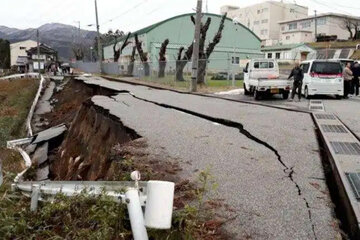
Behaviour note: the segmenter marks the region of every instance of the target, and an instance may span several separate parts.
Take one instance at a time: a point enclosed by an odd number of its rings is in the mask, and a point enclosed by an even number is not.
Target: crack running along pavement
[[[273,152],[277,157],[278,161],[281,165],[283,167],[283,171],[288,179],[294,184],[297,190],[299,197],[301,197],[304,202],[306,207],[308,210],[308,216],[311,226],[314,237],[317,240],[317,236],[315,230],[315,225],[313,222],[311,208],[309,203],[305,197],[303,197],[302,191],[298,183],[294,180],[293,176],[295,172],[294,167],[290,167],[286,165],[278,151],[272,146],[268,143],[252,135],[249,131],[244,128],[243,124],[233,121],[226,119],[212,117],[207,115],[196,112],[186,109],[170,105],[153,101],[146,99],[138,97],[129,91],[124,90],[120,93],[127,93],[136,99],[159,106],[165,108],[172,109],[206,120],[215,123],[220,124],[224,126],[238,129],[240,133],[247,137],[249,139],[265,147]],[[114,97],[111,98],[117,101]]]

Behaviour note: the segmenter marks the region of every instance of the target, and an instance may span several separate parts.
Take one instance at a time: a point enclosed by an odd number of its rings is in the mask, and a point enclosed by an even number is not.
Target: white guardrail
[[[0,80],[8,80],[22,78],[37,78],[39,75],[39,73],[28,73],[24,74],[15,74],[4,77],[1,77]]]
[[[95,197],[104,194],[111,197],[113,201],[125,204],[127,205],[131,227],[133,234],[134,240],[148,240],[146,227],[156,229],[170,229],[171,227],[174,194],[175,184],[171,182],[157,181],[139,182],[140,178],[140,173],[137,171],[131,173],[131,177],[135,182],[107,182],[95,181],[96,182],[59,181],[21,182],[12,184],[12,191],[20,191],[25,195],[31,197],[31,203],[30,207],[31,211],[36,211],[38,206],[38,201],[52,201],[56,195],[61,193],[67,196],[75,196],[85,191],[91,197]],[[145,205],[145,215],[142,208]]]

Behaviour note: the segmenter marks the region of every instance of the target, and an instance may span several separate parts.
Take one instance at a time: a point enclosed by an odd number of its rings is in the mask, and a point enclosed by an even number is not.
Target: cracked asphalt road
[[[83,78],[84,83],[126,92],[112,97],[96,96],[92,98],[94,104],[109,110],[111,114],[118,116],[125,125],[133,129],[147,140],[151,151],[156,152],[166,150],[167,154],[181,162],[184,177],[195,177],[195,171],[211,167],[211,171],[219,184],[218,192],[213,196],[222,199],[234,209],[239,216],[225,226],[231,233],[235,234],[234,239],[250,236],[254,239],[333,239],[339,236],[321,162],[318,145],[312,120],[309,114],[285,111],[271,108],[167,91],[109,81],[98,78]]]

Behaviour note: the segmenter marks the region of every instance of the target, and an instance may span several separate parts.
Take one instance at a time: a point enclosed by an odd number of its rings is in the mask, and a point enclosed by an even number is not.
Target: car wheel
[[[343,96],[339,95],[336,95],[336,99],[340,100],[344,97]]]
[[[243,85],[244,91],[245,96],[246,95],[250,95],[250,92],[247,90],[245,82]]]
[[[289,92],[284,92],[282,95],[284,100],[287,100],[289,96]]]
[[[255,90],[254,93],[254,98],[255,100],[259,100],[260,98],[260,92],[257,90]]]
[[[308,89],[306,86],[305,89],[304,95],[306,99],[310,99],[309,92],[308,93]]]

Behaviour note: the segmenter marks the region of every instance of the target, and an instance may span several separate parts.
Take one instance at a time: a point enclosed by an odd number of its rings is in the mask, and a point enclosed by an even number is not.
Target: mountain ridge
[[[68,60],[74,57],[72,50],[73,46],[77,43],[81,43],[84,49],[89,49],[93,44],[96,35],[95,31],[80,30],[80,35],[79,33],[79,29],[74,26],[64,24],[60,23],[47,23],[37,28],[20,29],[7,27],[2,25],[0,27],[0,38],[8,40],[12,43],[28,40],[37,40],[36,33],[39,29],[40,37],[40,42],[48,45],[58,51],[58,56],[63,60]]]

